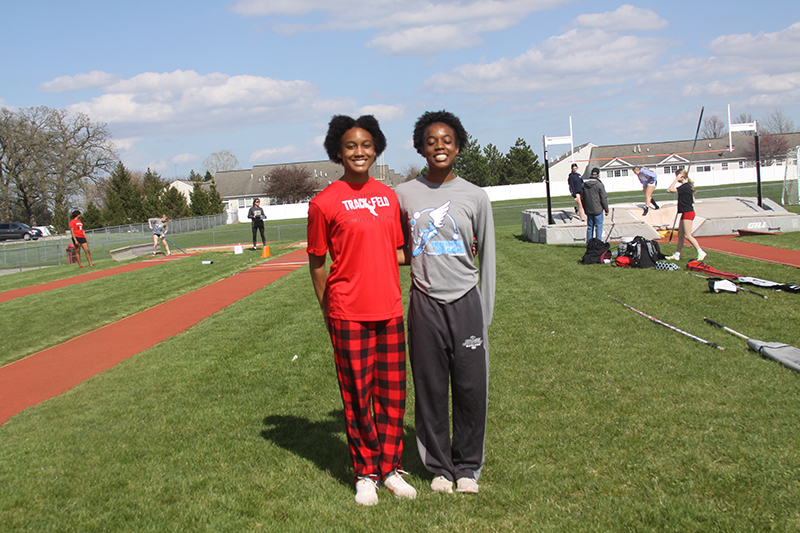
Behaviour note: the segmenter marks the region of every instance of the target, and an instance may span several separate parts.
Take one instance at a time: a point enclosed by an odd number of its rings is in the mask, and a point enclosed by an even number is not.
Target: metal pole
[[[547,216],[549,225],[553,225],[555,224],[552,212],[550,190],[549,167],[549,162],[548,158],[546,137],[543,135],[543,148],[544,152],[545,172],[546,197],[547,199]]]
[[[762,202],[761,172],[760,158],[759,143],[759,136],[757,131],[755,133],[754,142],[756,162],[757,189],[757,199],[759,207],[763,207]]]

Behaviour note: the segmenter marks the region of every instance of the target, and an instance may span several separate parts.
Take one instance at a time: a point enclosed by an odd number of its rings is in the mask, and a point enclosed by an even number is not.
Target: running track
[[[307,263],[307,252],[301,249],[156,306],[109,325],[0,368],[0,425],[19,412],[65,392],[87,379],[112,367],[124,360],[184,331],[210,316],[272,282],[296,270]],[[84,276],[74,282],[89,281]],[[109,269],[95,274],[101,274],[117,269]]]

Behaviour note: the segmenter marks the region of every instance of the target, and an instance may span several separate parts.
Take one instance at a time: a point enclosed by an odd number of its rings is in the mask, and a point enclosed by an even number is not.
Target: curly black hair
[[[433,112],[429,111],[420,116],[416,122],[413,135],[413,144],[418,153],[424,156],[424,141],[423,137],[426,128],[434,123],[442,123],[449,126],[454,130],[456,146],[460,151],[468,139],[468,134],[464,128],[459,118],[453,114],[444,110]]]
[[[356,119],[343,115],[335,115],[331,120],[329,124],[329,128],[324,142],[324,146],[330,160],[336,163],[342,164],[342,159],[338,156],[341,151],[341,142],[342,138],[347,131],[353,128],[360,128],[365,130],[370,133],[373,139],[376,157],[381,155],[385,149],[387,144],[385,136],[381,130],[377,119],[371,115],[364,115]]]

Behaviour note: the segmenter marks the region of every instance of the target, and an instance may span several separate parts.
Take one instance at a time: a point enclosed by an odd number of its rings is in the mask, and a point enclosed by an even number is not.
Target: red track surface
[[[0,368],[0,425],[24,409],[63,393],[87,379],[114,366],[124,360],[182,332],[206,318],[307,263],[307,252],[299,250],[141,312],[137,314]],[[114,269],[96,272],[102,274]],[[88,281],[81,278],[75,282]]]
[[[699,237],[697,239],[703,249],[715,251],[752,259],[800,268],[800,251],[791,250],[778,248],[751,243],[735,241],[733,239],[737,236],[720,236],[716,237]]]

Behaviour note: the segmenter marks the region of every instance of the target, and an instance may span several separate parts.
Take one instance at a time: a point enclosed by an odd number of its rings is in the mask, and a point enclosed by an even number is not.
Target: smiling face
[[[375,149],[372,135],[367,130],[356,127],[346,131],[342,137],[339,155],[345,170],[345,179],[368,179],[368,172],[376,157]]]
[[[455,159],[459,152],[456,142],[456,137],[453,128],[446,124],[437,122],[430,125],[425,129],[423,137],[424,147],[424,154],[430,170],[448,171],[452,169]]]

